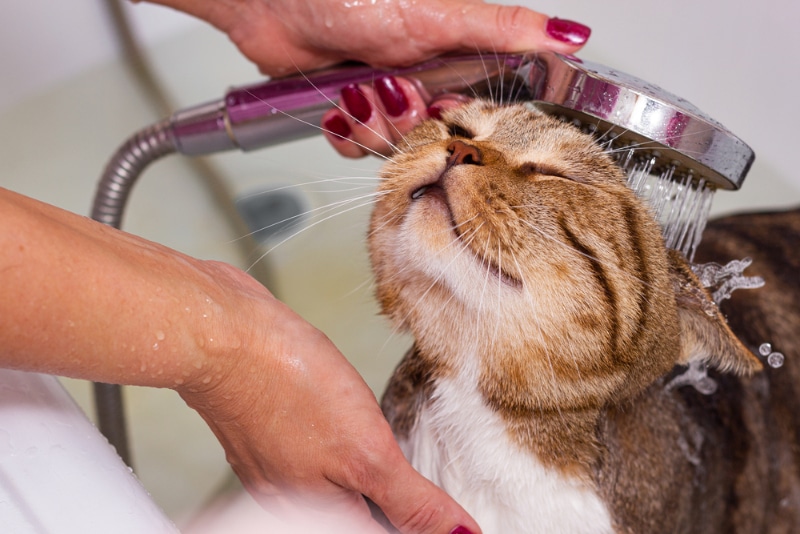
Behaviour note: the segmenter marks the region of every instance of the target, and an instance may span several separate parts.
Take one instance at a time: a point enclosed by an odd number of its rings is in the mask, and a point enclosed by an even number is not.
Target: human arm
[[[381,532],[369,517],[360,494],[369,495],[404,532],[448,532],[459,523],[478,533],[475,523],[443,493],[413,471],[402,456],[372,394],[359,375],[323,335],[274,298],[266,289],[240,270],[220,263],[194,259],[159,245],[0,188],[0,315],[0,366],[107,382],[175,389],[207,421],[225,449],[230,463],[250,492],[262,503],[281,504],[281,512],[291,513],[308,504],[322,517],[344,511],[369,532]]]

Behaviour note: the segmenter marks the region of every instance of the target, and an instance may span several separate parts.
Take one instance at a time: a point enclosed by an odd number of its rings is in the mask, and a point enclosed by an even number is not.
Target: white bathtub
[[[104,438],[53,376],[5,370],[0,370],[0,532],[19,534],[91,534],[95,533],[142,534],[178,533],[177,529],[152,500],[139,482]]]

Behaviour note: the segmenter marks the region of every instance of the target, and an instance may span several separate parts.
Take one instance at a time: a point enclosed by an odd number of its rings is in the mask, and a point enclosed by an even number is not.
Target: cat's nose
[[[448,167],[465,164],[474,165],[482,165],[482,155],[479,148],[459,140],[454,140],[448,145],[447,150],[449,154],[447,161]]]

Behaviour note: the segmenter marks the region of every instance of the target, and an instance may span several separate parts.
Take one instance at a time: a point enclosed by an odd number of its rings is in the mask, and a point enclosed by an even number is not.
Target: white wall
[[[94,66],[110,60],[117,54],[116,43],[112,34],[104,0],[6,0],[0,4],[0,102],[0,112],[32,94],[40,92]],[[135,21],[139,35],[145,42],[153,43],[169,35],[199,26],[200,22],[188,16],[160,6],[142,3],[133,5],[125,1],[125,6]]]

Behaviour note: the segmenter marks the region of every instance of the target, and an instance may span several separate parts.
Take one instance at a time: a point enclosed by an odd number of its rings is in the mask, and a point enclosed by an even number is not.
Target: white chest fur
[[[485,534],[553,534],[566,533],[596,534],[613,532],[609,512],[595,491],[582,482],[543,465],[531,452],[523,450],[511,440],[500,417],[486,406],[477,390],[445,379],[437,384],[432,405],[424,409],[408,439],[401,441],[401,447],[415,468],[446,491],[474,517]]]

